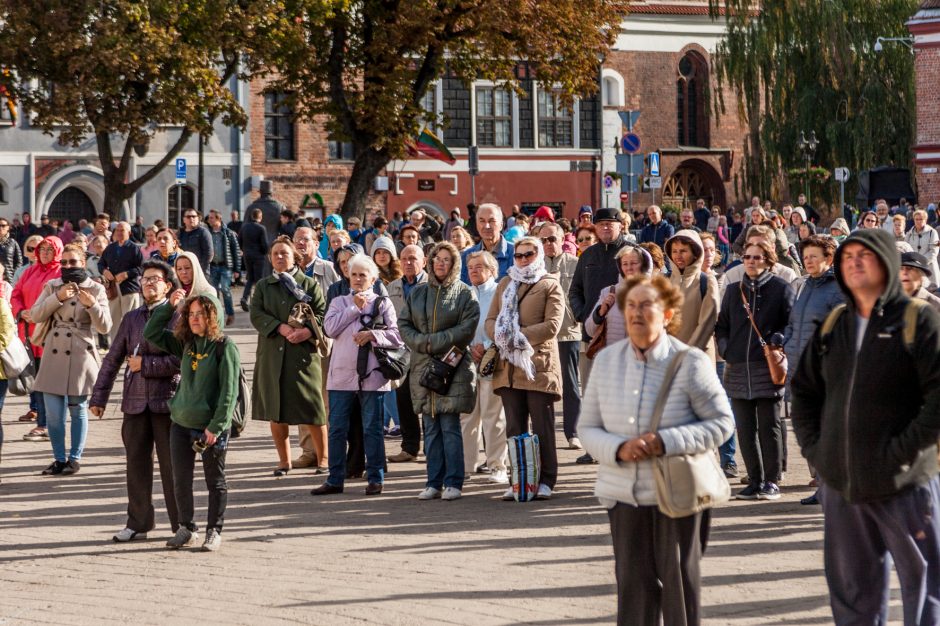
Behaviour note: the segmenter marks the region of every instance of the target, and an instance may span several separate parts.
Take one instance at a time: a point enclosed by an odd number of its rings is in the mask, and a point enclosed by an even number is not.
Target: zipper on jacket
[[[752,391],[750,367],[750,354],[753,335],[753,325],[748,324],[748,338],[746,354],[746,373],[748,389],[748,399],[752,400]],[[756,309],[753,305],[749,304],[755,318],[755,324],[756,322],[756,316],[757,312]]]
[[[436,317],[441,287],[440,285],[437,286],[434,307],[432,311],[432,334],[436,333]],[[431,415],[432,419],[435,419],[435,407],[434,400],[435,392],[430,389],[430,401]],[[430,345],[430,339],[428,345],[429,358],[433,358],[433,354],[431,354]]]

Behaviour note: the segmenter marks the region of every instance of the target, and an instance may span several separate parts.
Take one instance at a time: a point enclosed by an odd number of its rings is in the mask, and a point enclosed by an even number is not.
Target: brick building
[[[914,163],[918,194],[924,204],[940,199],[940,160],[940,93],[936,87],[940,82],[940,0],[925,0],[921,4],[919,10],[908,23],[908,27],[914,38],[916,97],[916,136],[914,150]]]

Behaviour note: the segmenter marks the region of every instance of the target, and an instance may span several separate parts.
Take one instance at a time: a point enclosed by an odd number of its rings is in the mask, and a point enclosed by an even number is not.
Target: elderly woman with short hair
[[[731,435],[734,425],[729,404],[709,356],[670,336],[678,329],[682,298],[678,289],[662,276],[651,278],[642,275],[633,277],[617,289],[617,300],[629,337],[599,354],[586,388],[579,426],[583,446],[600,462],[594,494],[608,510],[615,560],[618,606],[618,624],[699,624],[701,589],[699,562],[708,536],[709,515],[706,511],[672,519],[659,511],[652,465],[654,457],[712,452]],[[682,360],[670,385],[658,428],[653,432],[654,405],[670,364],[681,355]]]
[[[371,288],[379,277],[379,269],[371,258],[363,254],[356,254],[347,261],[346,269],[351,291],[333,299],[324,319],[324,332],[334,339],[327,384],[330,410],[329,423],[329,478],[310,493],[315,496],[342,493],[346,476],[346,447],[350,421],[361,417],[368,482],[365,495],[377,495],[382,492],[384,481],[384,442],[383,435],[384,397],[391,389],[390,382],[379,369],[374,348],[401,348],[403,344],[398,328],[395,309],[388,297],[377,295]]]

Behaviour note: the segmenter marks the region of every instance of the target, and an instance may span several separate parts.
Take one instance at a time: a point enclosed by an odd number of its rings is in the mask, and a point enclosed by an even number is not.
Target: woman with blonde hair
[[[456,226],[451,229],[449,240],[461,252],[473,246],[473,240],[468,231],[463,226]]]

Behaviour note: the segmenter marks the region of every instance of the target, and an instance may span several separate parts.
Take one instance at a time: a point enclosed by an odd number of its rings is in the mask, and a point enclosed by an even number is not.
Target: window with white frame
[[[511,93],[503,89],[491,87],[476,87],[476,144],[485,147],[508,147],[512,145],[512,100]]]
[[[6,96],[0,96],[0,124],[9,124],[13,122],[13,110],[15,108]]]
[[[538,94],[538,134],[540,147],[573,147],[573,115],[571,109],[563,104],[560,90],[539,89]]]

